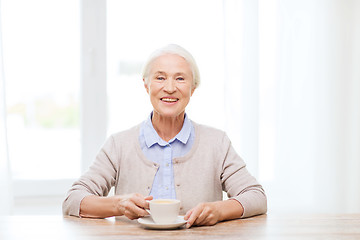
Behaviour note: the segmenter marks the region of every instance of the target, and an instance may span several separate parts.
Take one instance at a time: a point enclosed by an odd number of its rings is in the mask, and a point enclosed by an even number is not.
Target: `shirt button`
[[[166,167],[169,167],[169,163],[166,163]]]
[[[166,187],[164,188],[167,190],[170,188]]]

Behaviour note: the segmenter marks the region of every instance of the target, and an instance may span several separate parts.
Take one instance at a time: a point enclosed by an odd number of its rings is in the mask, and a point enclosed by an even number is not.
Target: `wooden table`
[[[285,239],[289,240],[296,239],[360,239],[360,214],[347,215],[274,215],[269,214],[246,219],[236,220],[219,223],[215,226],[203,227],[195,227],[188,229],[183,228],[175,230],[149,230],[141,227],[136,220],[132,221],[124,218],[91,219],[57,216],[8,216],[0,217],[0,240],[17,239],[48,239],[63,239],[67,240],[74,239],[89,239],[93,240],[100,239],[104,240],[111,239],[168,239],[172,240],[183,239],[249,239],[253,240],[262,239]]]

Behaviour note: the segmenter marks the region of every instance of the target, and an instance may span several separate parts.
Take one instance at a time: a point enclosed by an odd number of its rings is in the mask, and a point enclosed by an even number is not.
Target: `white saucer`
[[[155,223],[151,217],[149,216],[141,218],[140,218],[137,220],[143,227],[151,229],[175,229],[180,227],[187,223],[185,221],[183,216],[178,216],[175,222],[174,223],[164,224],[159,224]]]

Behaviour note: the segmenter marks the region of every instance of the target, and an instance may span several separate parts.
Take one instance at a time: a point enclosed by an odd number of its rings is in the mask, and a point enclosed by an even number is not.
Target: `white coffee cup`
[[[180,200],[174,199],[156,199],[149,201],[150,214],[155,223],[159,224],[163,224],[174,223],[176,220],[179,214],[180,206]]]

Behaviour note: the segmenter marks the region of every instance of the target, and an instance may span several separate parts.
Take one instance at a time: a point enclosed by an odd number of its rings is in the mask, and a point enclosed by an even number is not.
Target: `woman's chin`
[[[157,111],[155,109],[154,114],[156,111],[156,116],[157,115],[161,118],[170,118],[168,119],[173,118],[184,117],[184,111],[178,112],[180,111]]]

